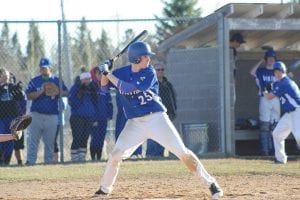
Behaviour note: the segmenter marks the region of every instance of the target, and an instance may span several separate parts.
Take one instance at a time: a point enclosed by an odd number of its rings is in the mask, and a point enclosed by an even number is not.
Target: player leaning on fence
[[[186,148],[179,134],[166,113],[166,110],[161,101],[158,95],[158,82],[155,70],[150,64],[150,56],[154,54],[147,43],[141,42],[133,42],[128,49],[128,59],[130,64],[115,70],[111,73],[109,69],[112,63],[108,61],[104,64],[100,65],[99,67],[104,77],[101,82],[103,90],[108,90],[110,86],[116,87],[119,91],[121,95],[121,103],[123,104],[125,114],[128,119],[109,157],[103,176],[102,176],[99,190],[94,195],[106,195],[112,192],[114,183],[116,179],[122,160],[127,158],[133,153],[135,149],[149,138],[159,143],[175,155],[198,177],[203,179],[208,186],[211,192],[213,197],[219,197],[224,194],[216,181],[206,170],[195,154]]]

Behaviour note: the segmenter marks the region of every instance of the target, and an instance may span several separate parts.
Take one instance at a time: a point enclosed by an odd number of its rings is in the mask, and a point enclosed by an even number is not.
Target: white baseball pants
[[[278,161],[285,163],[287,162],[287,156],[285,152],[285,140],[291,132],[294,136],[296,140],[298,147],[300,144],[300,108],[298,108],[294,111],[289,113],[285,113],[281,118],[278,123],[273,132],[273,137],[275,152],[275,156]]]
[[[104,173],[101,179],[100,187],[103,192],[109,193],[111,192],[119,170],[119,167],[123,159],[130,157],[137,147],[143,143],[149,138],[154,140],[163,146],[169,151],[176,155],[194,174],[205,181],[209,185],[214,182],[216,182],[214,178],[207,172],[197,157],[190,150],[186,148],[179,134],[167,115],[166,113],[159,112],[148,115],[128,120],[115,145],[110,155],[106,165]]]
[[[265,122],[269,122],[271,123],[278,122],[280,117],[280,103],[279,98],[274,98],[270,100],[263,96],[264,97],[260,97],[259,108],[259,117],[260,121]]]

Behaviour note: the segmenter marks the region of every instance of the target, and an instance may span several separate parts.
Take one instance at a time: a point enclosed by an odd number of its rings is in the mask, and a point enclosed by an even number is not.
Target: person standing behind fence
[[[24,149],[24,131],[26,130],[23,130],[23,132],[22,137],[18,140],[15,141],[14,147],[15,157],[17,161],[18,165],[23,165],[23,154],[22,150]],[[18,104],[19,116],[26,114],[27,100],[25,93],[24,92],[24,97],[22,100],[18,101]],[[10,72],[10,82],[13,84],[17,84],[17,82],[16,78],[14,74]],[[21,86],[23,89],[23,85],[22,82],[18,82],[19,86]]]
[[[52,74],[53,68],[51,61],[47,58],[41,58],[39,63],[40,75],[37,76],[31,79],[28,85],[26,92],[28,100],[32,101],[31,107],[30,109],[32,118],[32,122],[28,130],[27,162],[25,163],[28,165],[32,165],[36,163],[38,150],[41,137],[43,139],[44,147],[44,160],[45,164],[53,162],[53,157],[55,137],[59,110],[58,107],[59,94],[59,90],[53,93],[48,93],[49,88],[45,86],[54,85],[51,87],[59,87],[59,78]],[[68,96],[68,90],[62,81],[62,87],[61,96]]]
[[[233,99],[233,105],[235,105],[236,101],[236,81],[237,65],[237,61],[238,57],[237,53],[237,49],[240,48],[241,44],[246,43],[242,34],[240,33],[236,33],[231,36],[229,46],[231,51],[230,52],[230,64],[233,70],[233,89],[232,93]]]
[[[68,102],[71,108],[70,124],[72,132],[73,140],[71,146],[71,161],[76,162],[82,162],[86,161],[87,145],[88,139],[92,132],[92,130],[97,124],[96,116],[97,112],[98,96],[98,89],[97,83],[92,81],[90,72],[82,72],[79,77],[80,82],[76,81],[70,90],[70,93],[68,97]]]
[[[108,120],[112,120],[113,110],[112,99],[110,93],[105,93],[101,92],[101,72],[100,72],[98,67],[94,67],[91,71],[92,80],[97,84],[98,102],[96,109],[96,118],[97,122],[96,126],[93,127],[91,136],[90,145],[90,151],[91,159],[94,160],[101,160],[102,151],[106,134],[107,130],[107,126]]]
[[[177,104],[176,103],[176,94],[172,84],[169,82],[165,75],[165,65],[161,62],[157,62],[159,63],[154,63],[154,67],[156,71],[157,76],[159,83],[159,96],[161,97],[162,101],[165,106],[167,110],[167,114],[172,122],[176,117]],[[161,145],[154,141],[150,139],[147,142],[147,147],[146,156],[160,156],[160,157],[164,156],[164,149]]]
[[[0,68],[0,133],[5,133],[9,134],[10,132],[10,125],[13,119],[17,117],[19,114],[19,107],[18,102],[24,100],[24,96],[21,85],[19,84],[14,84],[10,82],[10,74],[8,70],[4,68]],[[14,141],[8,141],[0,144],[0,163],[4,165],[9,165],[13,151],[14,147]]]
[[[280,103],[278,98],[268,99],[264,96],[264,92],[271,92],[273,85],[276,80],[273,71],[273,64],[276,60],[276,54],[274,50],[269,50],[265,52],[265,53],[263,58],[251,69],[250,74],[255,77],[257,86],[259,90],[258,94],[260,98],[259,101],[259,108],[260,130],[260,135],[261,155],[267,156],[273,153],[274,149],[273,145],[273,141],[271,132],[275,127],[280,117]]]

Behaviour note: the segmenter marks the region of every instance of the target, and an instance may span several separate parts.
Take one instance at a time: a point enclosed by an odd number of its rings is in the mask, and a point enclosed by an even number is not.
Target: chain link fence
[[[80,88],[82,82],[89,74],[85,72],[91,72],[91,78],[97,82],[97,72],[93,69],[98,64],[116,53],[118,49],[123,47],[133,35],[137,34],[140,27],[150,30],[154,29],[156,21],[152,20],[104,21],[70,21],[64,24],[59,21],[2,22],[3,28],[6,24],[11,32],[17,32],[18,40],[13,43],[13,35],[6,38],[2,31],[0,50],[0,69],[6,69],[16,80],[5,81],[1,77],[0,128],[3,133],[9,133],[9,122],[18,115],[26,113],[33,115],[35,122],[29,129],[25,131],[24,145],[20,142],[9,142],[1,144],[0,154],[2,164],[16,164],[20,158],[14,155],[13,151],[23,150],[24,157],[23,162],[30,160],[29,164],[41,163],[64,162],[72,161],[77,162],[106,159],[116,140],[115,132],[122,127],[120,120],[116,122],[118,115],[117,98],[114,92],[107,96],[96,92],[97,90],[96,84]],[[204,154],[210,149],[207,145],[209,126],[200,126],[196,125],[186,126],[182,129],[178,128],[181,134],[189,135],[183,139],[189,146],[194,144],[198,140],[205,142],[199,151]],[[168,113],[173,121],[177,119],[176,111],[181,103],[177,102],[176,89],[179,82],[171,82],[172,87],[164,82],[160,90],[164,103],[168,108]],[[67,87],[69,93],[68,97],[61,94],[55,97],[48,97],[36,104],[36,100],[43,97],[33,93],[42,90],[42,82],[54,82],[62,88]],[[45,80],[39,76],[44,72],[39,62],[42,57],[51,58],[53,66],[51,69],[54,76],[59,79],[52,78]],[[24,92],[32,94],[24,99],[16,99],[4,85],[16,85],[22,81],[22,88]],[[82,108],[82,112],[74,114],[74,109],[80,101],[91,102],[95,101],[93,93],[100,99],[105,99],[104,102],[99,101],[95,107],[88,107],[91,103]],[[166,63],[160,63],[154,59],[153,63],[158,75],[167,77],[172,70],[171,66],[165,72]],[[147,142],[134,155],[139,158],[144,157],[149,153],[150,157],[152,152],[147,152]],[[151,34],[149,42],[155,50],[158,44],[154,42],[155,30]],[[127,63],[126,56],[122,56],[115,65],[121,66]],[[79,91],[90,93],[90,99],[84,99]],[[101,114],[96,120],[90,117],[95,111]],[[206,119],[199,119],[200,124],[205,124]],[[74,137],[75,132],[80,135],[75,142]],[[162,156],[169,156],[168,152],[164,151]],[[41,110],[47,115],[39,115]],[[108,35],[103,35],[103,29]],[[219,138],[209,138],[210,141]],[[186,118],[183,122],[190,122]],[[18,107],[18,112],[13,111]],[[198,135],[193,133],[200,131]],[[34,137],[30,136],[34,131]],[[8,105],[5,101],[12,103]],[[107,41],[103,41],[106,36]]]

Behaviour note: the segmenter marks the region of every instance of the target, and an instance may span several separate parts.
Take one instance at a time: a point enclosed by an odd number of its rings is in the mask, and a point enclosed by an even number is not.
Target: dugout
[[[300,58],[300,4],[227,4],[198,22],[162,42],[158,49],[159,57],[166,59],[167,67],[167,76],[174,86],[177,93],[178,107],[178,116],[175,121],[176,127],[182,131],[182,123],[209,124],[208,133],[209,140],[208,145],[208,152],[216,152],[228,155],[235,155],[244,150],[254,154],[257,150],[255,145],[259,135],[259,130],[235,130],[235,120],[241,118],[258,118],[258,101],[257,90],[254,79],[249,73],[253,65],[263,56],[264,52],[260,47],[264,45],[272,45],[277,53],[278,59],[282,60],[289,66]],[[232,98],[234,85],[233,72],[229,47],[230,36],[237,32],[243,34],[247,43],[238,48],[238,55],[236,83],[236,101],[235,106]],[[299,83],[300,72],[298,68],[294,71],[296,83]],[[255,142],[245,149],[246,142]]]

